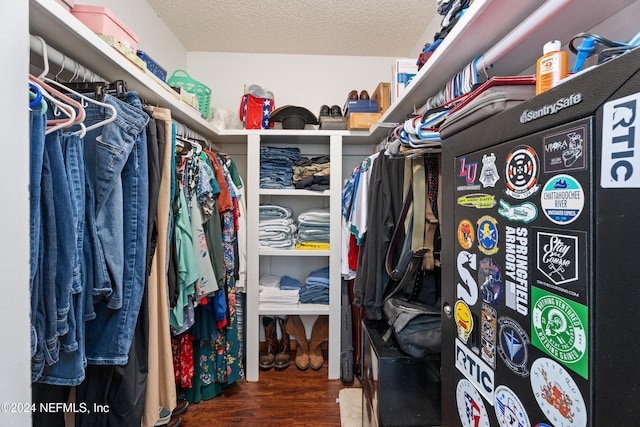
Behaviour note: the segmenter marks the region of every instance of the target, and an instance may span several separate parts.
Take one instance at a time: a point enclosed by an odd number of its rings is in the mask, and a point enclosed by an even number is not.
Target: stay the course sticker
[[[582,187],[579,182],[570,175],[561,174],[555,176],[548,180],[543,189],[541,195],[541,208],[547,218],[552,222],[559,225],[566,225],[571,223],[577,219],[583,210],[585,202],[585,195]]]

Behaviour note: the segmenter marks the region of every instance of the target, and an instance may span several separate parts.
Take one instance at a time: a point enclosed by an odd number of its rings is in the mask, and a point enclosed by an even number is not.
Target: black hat
[[[309,110],[303,107],[289,105],[285,105],[276,109],[271,112],[269,119],[272,122],[282,122],[283,129],[304,129],[306,124],[318,124],[316,116]]]

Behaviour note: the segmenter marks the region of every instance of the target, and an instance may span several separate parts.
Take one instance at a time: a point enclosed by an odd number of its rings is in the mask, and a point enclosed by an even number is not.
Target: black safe
[[[362,320],[362,382],[363,386],[362,419],[362,426],[439,426],[441,422],[441,364],[440,355],[432,355],[422,358],[412,357],[402,352],[391,338],[388,343],[382,339],[389,325],[383,320]]]

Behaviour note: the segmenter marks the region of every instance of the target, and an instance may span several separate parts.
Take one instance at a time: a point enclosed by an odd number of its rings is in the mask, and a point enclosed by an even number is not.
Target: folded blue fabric
[[[300,289],[302,285],[300,281],[296,279],[286,275],[284,275],[280,280],[280,289],[289,290],[293,290]]]

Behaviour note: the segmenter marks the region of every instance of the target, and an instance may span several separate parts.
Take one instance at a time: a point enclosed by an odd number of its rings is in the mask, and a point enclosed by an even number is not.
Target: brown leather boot
[[[264,317],[262,318],[264,328],[266,345],[267,346],[266,353],[261,354],[259,358],[259,367],[263,369],[271,369],[275,363],[275,356],[278,350],[278,343],[275,319],[270,317]]]
[[[289,315],[285,327],[286,332],[296,340],[297,344],[297,349],[294,361],[297,368],[301,370],[306,370],[309,366],[309,346],[304,325],[298,315]]]
[[[328,339],[329,325],[329,321],[328,316],[319,316],[313,326],[311,337],[309,344],[309,356],[311,368],[315,370],[322,368],[324,361],[322,351],[320,346],[324,341]]]
[[[290,364],[291,359],[289,334],[285,330],[285,326],[286,320],[282,318],[277,318],[280,328],[282,336],[281,337],[278,348],[278,351],[275,356],[275,369],[280,370],[286,369]]]

